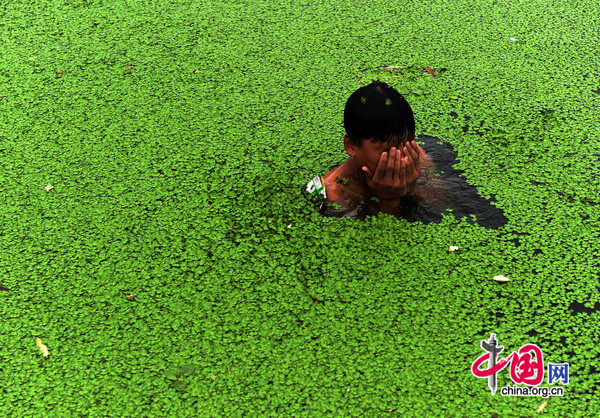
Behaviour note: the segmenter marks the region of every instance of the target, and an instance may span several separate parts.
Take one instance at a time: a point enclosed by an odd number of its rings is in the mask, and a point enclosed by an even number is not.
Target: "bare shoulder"
[[[348,164],[345,163],[327,173],[323,176],[326,192],[327,201],[332,202],[338,205],[340,213],[348,213],[353,211],[361,202],[365,194],[364,190],[361,189],[359,184],[352,178],[352,174],[349,170]]]
[[[343,194],[342,189],[340,185],[336,180],[337,177],[335,173],[338,169],[336,168],[327,173],[323,176],[326,192],[326,196],[327,200],[333,202],[337,202],[341,200]]]

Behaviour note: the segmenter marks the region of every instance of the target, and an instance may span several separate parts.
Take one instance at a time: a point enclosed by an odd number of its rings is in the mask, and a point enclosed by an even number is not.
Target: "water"
[[[505,225],[508,220],[500,209],[494,206],[489,201],[479,195],[476,188],[466,182],[465,178],[461,176],[462,170],[457,170],[452,166],[457,163],[457,154],[449,144],[438,144],[439,139],[421,134],[416,140],[424,143],[423,148],[435,163],[437,171],[433,173],[422,173],[417,183],[427,188],[432,181],[440,181],[447,198],[445,203],[435,202],[419,202],[410,198],[405,198],[403,202],[403,210],[401,217],[410,221],[420,221],[424,223],[432,223],[441,222],[443,214],[449,213],[448,209],[452,209],[452,214],[458,219],[465,217],[469,223],[476,223],[483,227],[496,229]],[[369,205],[363,202],[353,211],[344,216],[356,219],[363,219],[367,216],[376,214],[375,210]],[[339,212],[324,204],[320,212],[325,216],[340,216]],[[472,220],[472,215],[476,216],[476,220]]]

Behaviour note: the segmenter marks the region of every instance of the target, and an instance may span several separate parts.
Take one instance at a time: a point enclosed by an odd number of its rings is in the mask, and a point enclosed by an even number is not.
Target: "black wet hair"
[[[388,142],[395,136],[399,136],[402,140],[407,131],[413,135],[410,139],[414,138],[415,126],[414,116],[410,106],[403,96],[396,90],[384,82],[374,80],[371,84],[361,87],[350,96],[346,103],[344,113],[344,125],[347,135],[352,143],[359,146],[364,139],[372,138],[376,141],[383,142]]]

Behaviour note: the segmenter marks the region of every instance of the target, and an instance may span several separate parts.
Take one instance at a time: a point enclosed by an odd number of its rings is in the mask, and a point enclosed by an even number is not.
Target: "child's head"
[[[348,137],[353,144],[360,147],[363,140],[368,139],[378,142],[388,142],[392,137],[414,139],[415,127],[414,117],[411,107],[401,94],[384,82],[375,81],[370,84],[362,87],[355,91],[346,102],[344,114],[344,126]]]

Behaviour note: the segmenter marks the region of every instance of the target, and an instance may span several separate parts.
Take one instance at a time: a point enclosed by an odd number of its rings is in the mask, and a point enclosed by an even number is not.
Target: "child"
[[[364,219],[365,215],[376,215],[378,211],[402,217],[404,207],[410,201],[420,201],[432,198],[430,188],[421,187],[417,182],[422,169],[433,169],[434,165],[432,161],[415,141],[415,124],[412,110],[406,100],[395,89],[382,82],[376,81],[355,91],[346,102],[344,114],[344,125],[346,132],[344,139],[344,146],[349,158],[341,165],[331,170],[324,175],[315,177],[307,186],[307,191],[312,194],[320,194],[327,200],[324,215],[335,216],[345,216]]]

